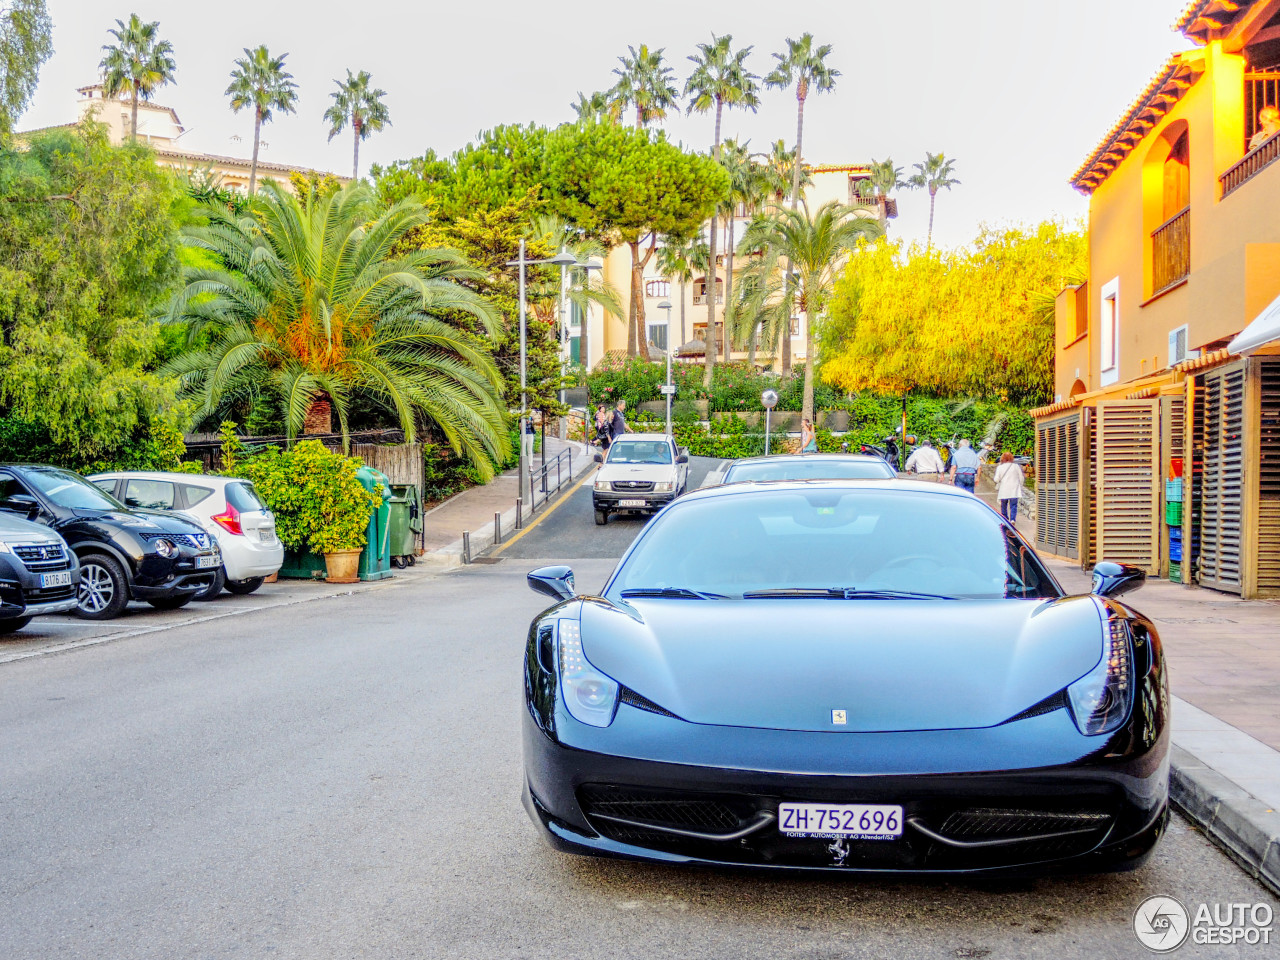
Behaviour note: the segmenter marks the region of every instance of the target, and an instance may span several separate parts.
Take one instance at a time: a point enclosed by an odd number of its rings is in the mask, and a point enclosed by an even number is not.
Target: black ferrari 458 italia
[[[598,596],[577,596],[568,567],[543,568],[528,575],[531,586],[559,601],[531,624],[525,658],[524,803],[551,844],[575,853],[714,865],[948,874],[1123,870],[1142,864],[1161,836],[1168,819],[1168,683],[1160,642],[1151,622],[1116,597],[1142,583],[1141,570],[1105,562],[1095,568],[1093,594],[1068,597],[1019,534],[987,506],[962,490],[900,481],[742,483],[694,492],[663,510],[636,539]]]

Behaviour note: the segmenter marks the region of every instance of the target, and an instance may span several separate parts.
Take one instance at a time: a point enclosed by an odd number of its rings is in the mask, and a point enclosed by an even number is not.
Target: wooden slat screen
[[[1198,580],[1202,585],[1229,592],[1241,593],[1241,555],[1243,492],[1243,459],[1244,399],[1246,372],[1244,362],[1210,371],[1203,375],[1202,449],[1203,469],[1200,485]]]
[[[1280,358],[1264,357],[1255,359],[1260,368],[1260,430],[1259,497],[1257,549],[1257,587],[1259,596],[1280,596]]]
[[[1098,560],[1097,545],[1097,446],[1094,411],[1087,407],[1082,413],[1081,440],[1081,449],[1084,456],[1084,484],[1082,512],[1083,524],[1081,566],[1090,566]]]
[[[1098,485],[1095,494],[1097,502],[1097,541],[1098,559],[1135,564],[1154,574],[1159,573],[1159,521],[1160,493],[1158,404],[1156,400],[1100,402],[1097,408]]]
[[[1037,549],[1060,556],[1077,558],[1079,554],[1080,519],[1079,502],[1079,473],[1080,469],[1079,438],[1080,412],[1075,413],[1037,425],[1036,468],[1036,495],[1037,499],[1036,540]]]

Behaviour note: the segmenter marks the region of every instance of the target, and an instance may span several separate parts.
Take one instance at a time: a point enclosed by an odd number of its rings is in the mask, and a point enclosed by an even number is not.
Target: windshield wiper
[[[812,587],[814,588],[784,588],[744,592],[743,599],[773,598],[828,599],[914,599],[953,600],[958,598],[951,596],[929,593],[883,589],[831,588]]]
[[[622,590],[620,594],[622,598],[645,597],[696,599],[708,600],[717,599],[728,599],[724,594],[701,592],[681,587],[655,587],[653,588],[638,588]]]

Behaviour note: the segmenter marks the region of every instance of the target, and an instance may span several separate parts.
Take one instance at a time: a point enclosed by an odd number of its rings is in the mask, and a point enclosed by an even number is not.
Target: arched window
[[[1179,213],[1188,206],[1190,201],[1189,190],[1190,186],[1189,173],[1189,140],[1187,131],[1183,131],[1171,146],[1163,164],[1163,219],[1167,220]]]

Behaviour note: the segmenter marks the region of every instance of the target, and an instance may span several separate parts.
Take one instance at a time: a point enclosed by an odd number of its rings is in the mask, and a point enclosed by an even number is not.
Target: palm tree
[[[543,214],[534,218],[530,226],[530,237],[543,242],[553,250],[568,250],[582,267],[570,267],[565,286],[565,298],[569,309],[576,307],[583,317],[579,343],[580,361],[584,367],[589,366],[589,345],[588,320],[590,309],[594,306],[620,317],[625,309],[620,295],[615,287],[601,275],[594,276],[587,266],[592,259],[607,256],[606,246],[595,239],[583,235],[575,226],[556,216]],[[533,279],[527,287],[527,301],[537,319],[560,328],[560,300],[561,286],[559,276],[545,280]]]
[[[103,93],[105,98],[117,98],[128,91],[132,104],[130,135],[135,140],[137,135],[139,99],[149,100],[156,89],[174,79],[176,68],[172,46],[169,42],[158,39],[158,22],[145,23],[135,14],[131,14],[128,22],[116,20],[117,28],[108,31],[116,40],[116,45],[103,45],[104,55],[100,63],[103,74]]]
[[[618,116],[629,106],[636,109],[636,128],[640,129],[652,121],[665,119],[667,110],[677,104],[679,95],[673,82],[674,70],[664,62],[663,47],[653,52],[643,43],[638,49],[628,46],[630,56],[619,57],[622,68],[615,68],[613,72],[619,79],[607,94],[609,107],[613,115]]]
[[[659,269],[669,281],[675,281],[679,284],[680,322],[679,346],[688,342],[685,310],[687,285],[695,275],[695,271],[707,262],[709,252],[707,244],[701,241],[701,237],[689,238],[665,236],[659,254]]]
[[[785,140],[778,140],[773,143],[769,152],[756,155],[760,162],[762,179],[767,198],[772,197],[772,207],[780,209],[790,192],[795,169],[795,151],[786,149]],[[799,174],[801,192],[812,185],[812,176],[801,165]]]
[[[578,120],[591,120],[608,119],[615,123],[620,119],[619,112],[615,109],[610,92],[602,91],[596,91],[588,96],[579,90],[578,95],[578,102],[571,104]]]
[[[736,340],[748,344],[748,364],[754,366],[756,359],[757,340],[755,327],[744,331],[730,314],[734,312],[735,299],[734,293],[737,211],[740,205],[746,216],[754,215],[770,195],[772,186],[767,167],[759,161],[758,156],[749,152],[749,144],[727,139],[722,145],[722,164],[730,176],[730,195],[731,211],[728,224],[726,259],[726,330],[732,331]]]
[[[814,47],[812,33],[805,32],[798,41],[787,38],[788,51],[784,54],[772,54],[779,63],[765,79],[767,87],[783,89],[795,84],[797,103],[797,128],[795,154],[792,177],[791,209],[796,211],[800,194],[800,169],[803,163],[803,123],[805,103],[810,93],[831,92],[840,73],[825,62],[832,49],[831,44]],[[785,377],[790,372],[791,360],[790,338],[789,331],[784,334],[782,342],[782,372]],[[812,367],[811,359],[807,364],[807,369]],[[792,273],[788,266],[786,277]]]
[[[338,90],[330,94],[334,102],[324,114],[324,119],[330,124],[329,141],[344,130],[349,120],[354,133],[353,179],[359,179],[359,151],[360,141],[390,125],[389,112],[382,99],[386,94],[382,89],[370,89],[371,75],[366,71],[361,71],[354,76],[348,68],[346,82],[335,80]]]
[[[285,53],[277,58],[271,56],[264,44],[252,50],[244,48],[245,58],[237,58],[226,93],[230,98],[233,111],[237,113],[243,108],[250,107],[254,110],[255,124],[249,188],[251,196],[255,191],[261,126],[272,119],[274,111],[293,114],[297,100],[296,86],[290,73],[284,70]]]
[[[434,424],[452,448],[488,477],[508,450],[508,421],[501,399],[502,379],[487,350],[472,336],[438,318],[442,311],[462,311],[476,318],[490,334],[498,328],[498,313],[490,303],[456,281],[481,278],[455,251],[435,249],[396,255],[392,252],[409,233],[429,222],[426,207],[409,199],[383,209],[370,186],[357,182],[330,193],[299,199],[269,180],[251,216],[238,217],[216,204],[202,209],[208,223],[185,230],[185,242],[215,263],[185,268],[185,286],[173,300],[168,319],[188,323],[188,351],[166,365],[205,416],[225,413],[230,405],[267,393],[281,404],[289,438],[335,411],[347,447],[350,408],[357,400],[390,413],[411,442],[421,424]]]
[[[873,158],[870,164],[870,176],[857,181],[855,185],[860,195],[865,197],[888,198],[894,190],[909,186],[902,178],[903,168],[895,167],[891,158],[879,162]]]
[[[697,45],[699,53],[688,58],[696,66],[685,85],[684,94],[690,98],[688,112],[704,113],[714,108],[715,114],[713,156],[718,163],[721,158],[721,125],[724,107],[743,107],[755,111],[759,105],[757,77],[747,69],[745,63],[752,50],[750,45],[734,53],[730,34],[718,38],[712,33],[712,42]],[[716,267],[718,232],[718,218],[713,211],[710,233],[707,307],[708,319],[705,383],[710,388],[716,359],[715,307]],[[726,332],[723,359],[728,362],[730,355],[729,339]]]
[[[948,190],[954,185],[959,185],[960,181],[952,177],[954,161],[946,159],[944,153],[934,154],[927,152],[925,163],[917,163],[913,165],[917,172],[908,179],[908,186],[917,189],[927,189],[930,196],[930,208],[927,237],[927,248],[931,247],[931,238],[937,191],[944,188]]]
[[[802,416],[813,420],[813,393],[816,359],[813,328],[828,304],[838,275],[861,240],[875,238],[883,234],[881,223],[835,201],[826,203],[812,216],[806,206],[801,210],[790,209],[755,218],[744,237],[744,245],[764,253],[750,265],[741,299],[743,320],[787,330],[793,308],[806,314],[806,354]],[[779,273],[779,261],[784,261],[795,276]]]

